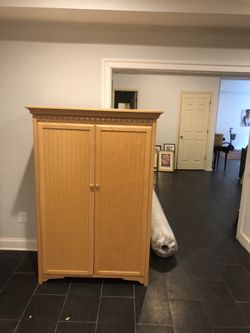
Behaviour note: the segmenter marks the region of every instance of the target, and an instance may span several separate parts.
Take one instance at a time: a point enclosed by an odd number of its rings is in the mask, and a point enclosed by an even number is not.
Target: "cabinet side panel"
[[[151,187],[149,183],[150,176],[151,150],[151,126],[111,126],[99,125],[96,131],[96,181],[97,185],[95,209],[95,261],[94,270],[95,274],[107,275],[142,276],[145,274],[145,256],[148,255],[147,243],[148,219],[148,206],[149,190]]]
[[[37,232],[37,243],[38,263],[38,275],[39,283],[42,283],[42,258],[41,243],[40,222],[40,195],[39,174],[39,169],[38,148],[38,130],[37,121],[34,117],[32,121],[33,123],[33,130],[34,150],[35,171],[36,193],[36,212]]]
[[[93,273],[93,221],[94,194],[90,189],[90,184],[94,182],[94,173],[93,169],[94,161],[94,126],[71,124],[47,123],[40,123],[38,126],[38,135],[39,166],[41,234],[43,259],[43,273],[52,274],[73,274],[77,275],[84,274],[88,275]]]

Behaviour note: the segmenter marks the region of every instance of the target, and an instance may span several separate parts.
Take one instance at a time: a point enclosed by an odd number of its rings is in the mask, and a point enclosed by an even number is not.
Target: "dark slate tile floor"
[[[149,281],[149,286],[146,288],[138,283],[120,280],[104,279],[74,279],[52,280],[42,285],[37,285],[37,261],[36,252],[22,251],[0,251],[0,333],[152,333],[250,333],[250,256],[235,239],[235,230],[233,224],[239,205],[241,187],[238,180],[239,161],[228,160],[227,171],[223,172],[223,159],[221,165],[215,172],[179,171],[172,173],[157,173],[155,188],[178,242],[179,250],[175,256],[167,259],[159,258],[151,253]]]

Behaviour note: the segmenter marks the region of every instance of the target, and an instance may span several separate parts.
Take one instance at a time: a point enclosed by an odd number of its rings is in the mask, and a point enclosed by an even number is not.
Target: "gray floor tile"
[[[35,295],[32,299],[17,329],[16,333],[26,333],[30,332],[39,333],[54,333],[56,326],[61,310],[65,297],[66,296],[48,295]]]
[[[158,273],[151,270],[150,273],[149,283],[148,288],[138,284],[135,285],[135,293],[136,315],[136,319],[137,323],[152,324],[164,324],[171,325],[172,323],[167,295],[165,288],[164,281],[162,273]]]
[[[174,331],[173,327],[168,326],[152,325],[137,325],[136,329],[136,333],[174,333]]]
[[[216,301],[206,299],[204,303],[210,322],[213,327],[230,327],[234,328],[241,327],[243,328],[246,327],[246,322],[243,318],[237,306],[234,301],[230,300],[216,300]]]
[[[199,299],[200,297],[196,286],[191,273],[189,269],[188,264],[181,263],[179,264],[178,264],[171,270],[166,274],[164,275],[165,279],[165,283],[167,291],[168,298],[172,300],[175,299]]]
[[[97,319],[98,308],[100,299],[101,285],[101,281],[96,279],[73,279],[65,304],[61,317],[61,320],[65,320],[65,318],[70,318],[70,320],[74,321],[91,322],[95,322]]]
[[[93,324],[89,323],[80,323],[64,322],[60,322],[55,333],[95,333],[96,324],[94,322]]]
[[[220,281],[202,280],[197,280],[196,283],[200,293],[202,299],[208,299],[216,301],[217,300],[232,300],[232,297],[224,281]]]
[[[0,291],[10,276],[21,262],[23,258],[20,256],[9,255],[9,256],[0,255]]]
[[[14,274],[10,279],[4,289],[0,295],[0,319],[19,319],[24,310],[24,309],[33,293],[37,285],[37,276],[34,274]]]
[[[101,299],[100,310],[97,327],[97,333],[134,333],[135,329],[134,312],[134,300],[131,298],[105,297]]]
[[[13,333],[18,322],[17,321],[5,320],[0,320],[0,333]]]
[[[49,280],[38,286],[37,291],[36,289],[36,294],[53,294],[66,295],[67,292],[70,285],[70,283],[71,279],[59,279],[55,280]]]
[[[244,318],[249,326],[250,326],[250,303],[238,303],[239,309],[240,307],[241,313],[242,313]]]
[[[221,265],[220,268],[222,275],[228,286],[232,294],[236,301],[250,301],[250,276],[241,265]]]
[[[170,307],[173,321],[173,325],[175,329],[175,333],[194,333],[198,332],[207,333],[212,333],[212,328],[211,328],[207,317],[202,304],[200,301],[170,301]]]
[[[133,297],[133,282],[121,280],[122,279],[104,279],[103,282],[102,296],[118,296]]]

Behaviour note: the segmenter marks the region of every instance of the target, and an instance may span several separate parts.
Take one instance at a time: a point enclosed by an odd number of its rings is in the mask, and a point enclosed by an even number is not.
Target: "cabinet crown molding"
[[[147,119],[154,120],[158,119],[163,112],[159,110],[135,109],[118,109],[90,108],[72,107],[52,106],[25,106],[25,108],[29,110],[34,117],[39,118],[39,116],[76,117],[87,117],[113,118],[122,119],[126,118],[131,119]]]

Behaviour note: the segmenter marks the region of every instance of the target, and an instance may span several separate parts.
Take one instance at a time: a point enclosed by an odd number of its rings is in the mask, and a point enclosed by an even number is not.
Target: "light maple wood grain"
[[[94,125],[89,126],[74,124],[54,124],[38,123],[38,146],[40,197],[40,208],[43,261],[43,273],[83,274],[90,275],[93,273],[93,224],[94,194],[89,185],[94,182]]]
[[[39,274],[39,284],[51,278],[62,278],[66,276],[84,276],[122,278],[129,280],[136,280],[147,286],[148,280],[149,254],[151,221],[153,172],[156,120],[161,112],[149,110],[118,111],[113,109],[98,109],[29,107],[33,116],[37,214]]]
[[[148,217],[148,196],[152,186],[149,186],[151,153],[151,127],[147,126],[120,126],[98,125],[96,129],[96,183],[98,187],[95,194],[95,248],[94,273],[105,275],[144,275],[145,255],[146,249]]]

